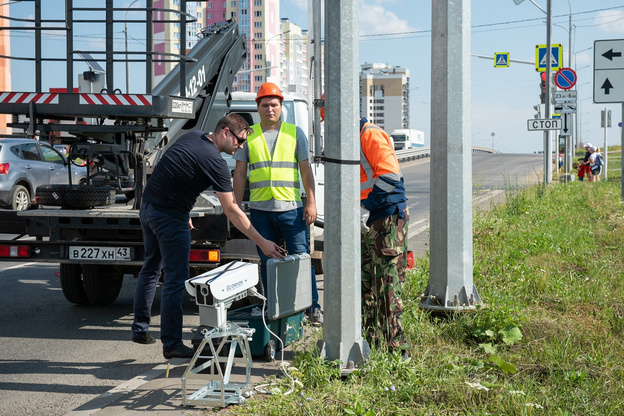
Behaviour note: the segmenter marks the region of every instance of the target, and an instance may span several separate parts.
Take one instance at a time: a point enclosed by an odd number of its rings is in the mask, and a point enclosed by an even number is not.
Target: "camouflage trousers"
[[[408,347],[404,334],[402,322],[403,309],[402,292],[407,265],[407,253],[409,214],[406,207],[405,212],[406,216],[404,220],[399,218],[398,214],[380,219],[372,223],[370,229],[366,234],[362,234],[361,246],[362,258],[362,321],[367,340],[370,345],[377,344],[384,338],[390,350],[404,349]]]

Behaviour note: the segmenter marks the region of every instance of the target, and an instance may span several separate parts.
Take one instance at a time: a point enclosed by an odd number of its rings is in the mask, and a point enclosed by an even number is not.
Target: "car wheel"
[[[117,298],[121,290],[123,281],[123,273],[115,270],[114,266],[90,264],[83,264],[83,280],[85,292],[91,303],[98,305],[105,305],[113,303]]]
[[[69,302],[77,304],[89,304],[89,299],[86,294],[82,279],[81,266],[78,264],[62,264],[60,266],[60,279],[62,291],[65,297]]]
[[[110,205],[114,204],[116,192],[113,188],[107,187],[97,187],[89,186],[73,187],[69,185],[42,185],[37,188],[37,195],[41,205],[59,206],[72,209],[83,209],[92,207]]]
[[[27,188],[22,185],[16,185],[13,192],[11,199],[11,209],[19,211],[27,210],[30,206],[30,194]]]

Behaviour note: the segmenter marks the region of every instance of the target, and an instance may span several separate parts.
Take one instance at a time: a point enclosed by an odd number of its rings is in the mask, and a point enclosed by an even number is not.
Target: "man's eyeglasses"
[[[246,141],[246,139],[243,139],[236,135],[232,130],[228,128],[228,129],[233,136],[234,136],[237,141],[238,144],[241,145],[245,143]]]

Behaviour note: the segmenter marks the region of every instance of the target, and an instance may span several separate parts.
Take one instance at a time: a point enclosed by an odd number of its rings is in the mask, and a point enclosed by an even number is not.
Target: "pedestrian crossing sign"
[[[509,67],[509,53],[507,52],[499,52],[494,54],[494,67],[498,68],[499,67]]]
[[[561,44],[551,44],[551,52],[550,56],[551,62],[551,71],[557,71],[562,68],[563,54],[563,49]],[[541,72],[545,72],[547,65],[547,45],[536,45],[536,58],[535,65],[536,71]]]

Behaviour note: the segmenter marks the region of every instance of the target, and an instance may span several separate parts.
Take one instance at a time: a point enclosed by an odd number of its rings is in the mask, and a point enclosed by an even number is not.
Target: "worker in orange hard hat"
[[[309,151],[307,138],[301,128],[281,120],[283,95],[276,84],[268,82],[258,88],[256,100],[261,122],[252,126],[253,133],[249,135],[246,144],[235,154],[236,166],[234,171],[233,186],[237,204],[241,204],[249,170],[250,206],[250,220],[262,236],[279,244],[281,237],[285,241],[287,250],[291,254],[310,253],[309,240],[309,225],[315,221],[317,214],[315,199],[315,187],[313,174],[309,161]],[[314,267],[311,271],[312,291],[312,305],[307,312],[309,321],[320,326],[323,322],[323,315],[320,307]],[[261,274],[265,292],[275,290],[267,287],[266,255],[258,250],[261,261]],[[306,194],[306,204],[302,202],[299,176]]]
[[[279,98],[280,102],[282,102],[284,98],[279,87],[275,84],[271,82],[266,82],[259,88],[257,92],[257,96],[255,100],[258,105],[260,100],[265,97],[275,97]]]
[[[403,177],[390,137],[384,130],[360,117],[360,179],[362,275],[361,279],[362,301],[362,324],[368,342],[383,345],[379,342],[384,339],[391,352],[400,353],[403,359],[407,359],[409,346],[404,334],[402,320],[403,311],[402,292],[407,266],[407,253],[409,215]],[[322,119],[325,113],[324,105],[321,109]]]

